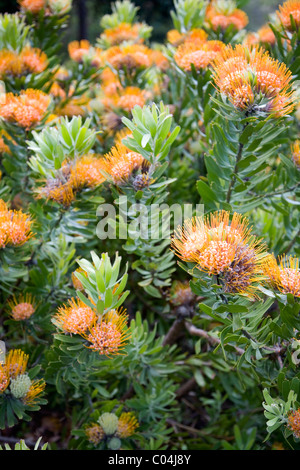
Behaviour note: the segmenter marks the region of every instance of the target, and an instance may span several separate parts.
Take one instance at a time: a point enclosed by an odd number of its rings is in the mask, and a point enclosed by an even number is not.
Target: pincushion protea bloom
[[[10,315],[14,320],[19,321],[25,320],[29,318],[33,315],[36,310],[36,304],[34,299],[31,294],[27,293],[25,295],[21,293],[17,299],[14,295],[13,300],[8,300],[8,304],[10,308]]]
[[[52,322],[65,333],[82,335],[93,325],[96,319],[96,315],[94,311],[78,298],[73,298],[68,301],[68,304],[60,307],[57,312],[54,316]]]
[[[79,41],[73,41],[68,44],[68,49],[69,55],[71,59],[77,62],[82,62],[83,58],[88,56],[90,52],[91,48],[91,45],[89,41],[85,39],[83,39]]]
[[[135,171],[143,165],[144,159],[139,153],[130,151],[126,146],[120,143],[113,147],[112,147],[111,151],[104,156],[105,160],[105,164],[104,169],[106,173],[110,176],[114,184],[119,186],[125,184],[133,173]]]
[[[205,69],[210,65],[217,55],[225,46],[221,41],[216,41],[212,40],[214,41],[196,42],[189,41],[179,46],[174,56],[175,62],[185,71],[191,71],[191,63],[195,66],[196,70]]]
[[[95,445],[98,445],[101,440],[105,437],[105,434],[103,429],[99,424],[95,423],[93,423],[85,428],[85,433],[88,440],[90,442]]]
[[[296,140],[291,146],[292,155],[292,159],[296,167],[300,170],[300,140]]]
[[[296,297],[300,297],[300,280],[299,259],[291,256],[283,256],[279,258],[279,263],[278,265],[274,256],[270,256],[264,268],[269,280],[270,284],[284,294],[291,294]]]
[[[238,30],[245,28],[248,23],[248,17],[246,13],[240,9],[236,8],[235,2],[226,0],[213,0],[208,6],[206,12],[206,19],[209,25],[216,31],[219,27],[223,30],[231,26]]]
[[[253,235],[247,219],[235,212],[230,223],[230,213],[226,211],[218,211],[205,217],[196,217],[185,222],[183,226],[178,228],[171,241],[171,246],[176,255],[185,261],[195,263],[196,268],[210,275],[216,275],[222,286],[224,292],[245,294],[250,297],[254,296],[257,289],[257,284],[264,279],[263,266],[266,258],[265,245]]]
[[[40,12],[41,10],[46,8],[46,5],[47,1],[45,0],[18,0],[18,4],[19,3],[21,8],[26,11],[33,13],[31,14],[36,14]]]
[[[109,312],[102,316],[100,320],[95,321],[93,325],[88,329],[90,330],[82,335],[88,342],[87,348],[97,352],[101,355],[107,355],[105,356],[121,354],[130,337],[130,333],[127,329],[127,321],[128,317],[125,310],[121,309],[123,308]]]
[[[117,436],[121,438],[127,438],[132,436],[135,432],[139,425],[139,424],[136,418],[132,412],[125,412],[120,415],[118,422],[117,435]]]
[[[73,286],[76,290],[83,291],[84,289],[84,288],[80,280],[77,278],[76,273],[78,273],[86,275],[86,271],[85,271],[80,267],[76,269],[71,275],[72,282]]]
[[[300,408],[296,409],[298,410],[294,410],[289,413],[288,417],[287,426],[293,433],[295,437],[299,439],[300,437]]]
[[[74,201],[75,197],[75,193],[72,185],[69,180],[63,181],[59,178],[52,178],[47,180],[46,181],[45,186],[41,187],[38,191],[37,198],[46,198],[47,200],[51,200],[67,208]]]
[[[23,352],[24,351],[17,349],[19,350],[10,350],[6,357],[5,363],[5,367],[8,375],[11,378],[15,378],[19,375],[25,374],[29,357],[29,356]]]
[[[179,281],[175,281],[172,285],[169,296],[170,302],[171,304],[176,305],[181,305],[188,304],[192,303],[195,299],[195,294],[193,293],[189,284],[189,282],[185,281],[183,282]]]
[[[146,68],[151,66],[152,60],[152,52],[149,48],[144,45],[140,44],[129,45],[119,46],[115,46],[111,48],[107,49],[103,55],[104,60],[110,64],[113,67],[118,70],[124,68],[128,70],[139,68]]]
[[[0,111],[0,117],[2,117],[9,122],[13,122],[26,129],[27,130],[40,123],[46,113],[48,107],[49,107],[51,100],[50,96],[39,90],[27,89],[21,91],[20,95],[15,95],[11,93],[6,94],[5,100],[5,104],[2,105]]]
[[[295,97],[294,93],[291,89],[291,72],[285,65],[270,57],[268,53],[260,48],[256,48],[248,49],[248,47],[239,44],[234,48],[230,45],[223,49],[217,56],[213,64],[213,77],[217,86],[221,93],[227,97],[237,109],[245,111],[249,114],[257,112],[262,112],[274,115],[276,117],[280,117],[290,113],[293,109],[295,104]]]
[[[108,42],[111,46],[119,44],[123,42],[143,42],[143,40],[140,36],[141,26],[143,26],[139,23],[132,24],[123,22],[115,27],[107,29],[101,34],[101,38]]]
[[[129,112],[137,105],[141,107],[145,106],[146,100],[146,92],[137,87],[130,86],[123,89],[120,93],[120,95],[116,102],[116,106],[119,107],[125,111]]]
[[[298,29],[300,25],[300,0],[289,0],[279,6],[279,11],[276,12],[284,28],[291,32],[295,29],[293,23],[294,21],[297,30]],[[291,15],[293,19],[293,21],[293,22],[291,20]]]
[[[89,187],[95,187],[101,184],[106,180],[101,171],[105,168],[105,164],[104,159],[100,158],[93,154],[89,155],[85,155],[79,158],[75,163],[72,168],[71,173],[71,183],[74,188],[78,188],[86,186]]]
[[[33,234],[31,231],[31,227],[33,222],[27,214],[25,214],[21,211],[9,210],[5,202],[0,199],[0,248],[4,248],[6,246],[21,246],[33,236]]]
[[[177,47],[179,45],[183,43],[185,38],[185,35],[181,33],[177,30],[175,29],[173,29],[167,32],[167,41],[171,44]]]
[[[36,380],[32,381],[29,389],[25,396],[21,400],[28,406],[34,406],[40,394],[44,391],[46,384],[44,380],[40,379],[41,380]]]

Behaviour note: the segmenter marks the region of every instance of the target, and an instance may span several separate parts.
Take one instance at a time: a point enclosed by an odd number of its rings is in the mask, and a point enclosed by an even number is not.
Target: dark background
[[[102,15],[111,12],[111,0],[73,0],[73,7],[71,11],[69,26],[65,38],[66,43],[75,39],[87,38],[93,43],[101,32],[99,22]],[[170,17],[170,11],[173,7],[173,0],[134,0],[135,5],[140,7],[139,14],[139,20],[144,21],[153,27],[152,40],[160,42],[164,40],[167,31],[172,28],[172,21]],[[276,10],[279,4],[283,4],[283,1],[267,0],[250,0],[244,9],[247,13],[249,17],[249,24],[247,28],[250,31],[254,31],[268,20],[268,15]],[[18,11],[18,5],[17,0],[0,0],[0,13]]]

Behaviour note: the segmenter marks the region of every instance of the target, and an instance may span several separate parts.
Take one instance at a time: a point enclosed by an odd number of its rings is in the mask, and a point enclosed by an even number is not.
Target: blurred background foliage
[[[79,39],[86,38],[93,44],[99,35],[100,29],[99,22],[101,17],[111,11],[111,0],[74,0],[74,5],[70,16],[70,20],[66,34],[64,39],[65,45],[75,38]],[[145,22],[153,27],[152,40],[160,42],[164,41],[167,31],[172,28],[172,23],[170,11],[173,7],[173,0],[135,0],[135,5],[140,7],[139,14],[139,19]],[[261,26],[268,20],[268,15],[273,13],[281,2],[274,0],[249,0],[243,8],[249,16],[249,23],[247,27],[249,31],[257,30]],[[0,0],[0,13],[18,11],[18,4],[17,0]]]

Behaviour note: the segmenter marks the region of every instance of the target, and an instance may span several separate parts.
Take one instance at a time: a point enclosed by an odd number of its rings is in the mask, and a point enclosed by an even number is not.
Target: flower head
[[[104,156],[105,160],[105,164],[104,168],[105,172],[109,174],[115,184],[119,186],[125,184],[133,173],[135,171],[143,165],[144,159],[139,153],[130,151],[126,146],[120,143],[113,147],[112,147],[111,151]]]
[[[98,424],[96,422],[85,428],[85,433],[88,440],[90,442],[95,445],[98,445],[101,440],[105,437],[105,434],[102,427]]]
[[[139,424],[136,418],[132,412],[125,412],[120,415],[118,422],[117,432],[117,436],[121,438],[127,438],[132,436],[135,432],[139,425]]]
[[[34,313],[36,309],[36,305],[34,300],[31,294],[26,293],[25,296],[22,294],[17,298],[15,297],[11,300],[7,301],[10,308],[10,314],[14,320],[19,321],[26,320],[31,317]]]
[[[94,187],[99,185],[103,183],[105,179],[101,170],[103,170],[105,165],[104,163],[104,159],[98,157],[93,154],[85,155],[78,159],[73,167],[71,171],[71,180],[74,188],[79,187]]]
[[[118,417],[113,413],[105,412],[99,417],[98,421],[103,430],[106,435],[112,435],[116,432],[118,425]]]
[[[195,42],[189,41],[179,46],[174,56],[176,63],[185,71],[191,71],[191,63],[195,66],[196,70],[205,69],[210,65],[217,55],[225,46],[221,41],[215,41]]]
[[[90,343],[87,347],[97,352],[101,355],[107,355],[105,356],[120,354],[127,342],[131,334],[127,330],[127,316],[126,311],[119,310],[110,312],[101,317],[101,321],[95,321],[93,325],[90,327],[88,332],[83,335],[86,340]]]
[[[33,236],[33,234],[31,231],[32,221],[29,216],[21,211],[9,210],[7,206],[3,200],[0,200],[0,248],[4,248],[6,246],[21,246]]]
[[[289,31],[293,31],[294,29],[294,24],[296,27],[296,29],[298,29],[300,25],[300,0],[289,0],[279,6],[279,11],[277,11],[277,15],[283,26],[283,27]],[[293,19],[293,23],[291,20],[291,15]]]
[[[230,26],[234,27],[238,31],[246,27],[248,23],[248,18],[247,14],[243,11],[235,7],[235,2],[230,1],[218,0],[213,0],[207,8],[206,15],[206,19],[209,24],[215,31],[219,28],[223,30],[227,29]]]
[[[123,22],[112,28],[106,29],[104,31],[101,35],[101,38],[108,42],[111,46],[119,44],[123,42],[141,42],[143,41],[140,35],[142,24],[138,23],[132,24]]]
[[[0,364],[0,393],[2,393],[6,390],[8,386],[10,381],[9,376],[7,372],[7,370],[4,364]]]
[[[56,314],[53,319],[53,323],[61,329],[65,333],[82,335],[93,325],[96,319],[96,315],[94,311],[78,298],[76,299],[73,298],[68,301],[68,305],[65,305],[59,308]]]
[[[77,62],[83,62],[81,61],[85,58],[83,57],[88,57],[91,49],[91,45],[89,41],[84,39],[83,40],[77,41],[73,41],[68,44],[68,49],[69,55],[71,59]]]
[[[33,14],[36,14],[40,12],[41,10],[46,8],[46,0],[18,0],[20,5],[22,9],[29,12]]]
[[[141,107],[145,106],[146,100],[146,96],[145,91],[137,87],[129,86],[120,92],[120,96],[117,100],[116,105],[125,111],[129,112],[137,105]]]
[[[283,256],[279,258],[279,263],[278,265],[274,256],[270,256],[265,266],[265,271],[268,277],[270,284],[284,294],[291,294],[296,297],[300,297],[300,280],[299,259],[291,256],[287,257]]]
[[[291,82],[291,72],[285,65],[270,57],[268,53],[262,49],[255,48],[251,49],[240,44],[233,48],[229,45],[218,54],[213,64],[214,71],[213,75],[215,82],[221,93],[227,97],[237,109],[252,113],[258,111],[263,111],[276,117],[280,117],[290,113],[293,110],[295,102],[294,93],[290,88]]]
[[[22,350],[10,350],[7,356],[6,357],[5,366],[8,376],[12,379],[16,378],[19,375],[25,374],[29,357],[29,356],[25,354]]]
[[[287,426],[293,433],[295,437],[299,439],[300,437],[300,408],[298,409],[293,411],[289,413],[288,418]]]
[[[188,304],[192,303],[195,299],[195,294],[193,293],[189,284],[190,283],[186,281],[182,282],[180,281],[176,281],[172,284],[172,288],[170,290],[170,302],[174,305],[181,305]]]

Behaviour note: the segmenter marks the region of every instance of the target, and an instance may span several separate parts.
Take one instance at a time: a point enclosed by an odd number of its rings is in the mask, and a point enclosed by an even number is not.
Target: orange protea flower
[[[187,42],[200,43],[200,44],[206,41],[208,37],[208,35],[205,30],[204,30],[201,28],[195,28],[188,32],[184,40],[185,44]]]
[[[121,414],[119,418],[117,432],[117,436],[121,438],[127,438],[132,436],[135,432],[139,425],[139,424],[136,418],[132,412],[125,412]]]
[[[17,349],[19,350],[10,350],[7,356],[6,357],[5,366],[7,373],[10,378],[15,378],[19,375],[24,374],[26,370],[29,357],[28,355],[23,352],[24,351]]]
[[[18,0],[18,1],[20,5],[23,10],[28,11],[34,14],[36,14],[40,12],[41,10],[46,8],[47,1],[45,0]]]
[[[0,154],[5,153],[11,154],[11,151],[9,147],[5,142],[3,137],[4,137],[9,140],[12,141],[12,139],[8,133],[4,130],[1,130],[0,133]]]
[[[40,73],[46,69],[48,64],[48,59],[46,54],[37,48],[32,48],[28,46],[21,51],[20,56],[20,60],[22,69],[22,73],[36,73],[36,74]]]
[[[183,70],[187,71],[191,71],[191,63],[195,66],[196,70],[205,69],[210,65],[217,55],[225,46],[221,41],[208,41],[204,42],[186,42],[179,46],[174,56],[176,62]]]
[[[244,28],[248,23],[248,18],[247,14],[243,11],[237,8],[231,7],[230,3],[227,4],[227,2],[216,0],[210,4],[207,8],[206,14],[206,18],[208,22],[215,31],[220,27],[223,31],[230,26],[233,26],[235,29],[240,30]]]
[[[110,45],[117,45],[125,41],[128,42],[143,42],[142,38],[139,37],[141,25],[138,23],[132,24],[123,22],[113,28],[107,29],[102,33],[101,38],[105,39]]]
[[[179,281],[175,281],[172,286],[172,287],[170,291],[170,302],[174,305],[180,305],[189,304],[194,301],[195,297],[195,294],[193,293],[189,284],[190,283],[186,281],[184,282]]]
[[[47,180],[45,186],[39,189],[38,198],[43,198],[44,196],[47,200],[51,200],[65,207],[69,207],[75,198],[75,194],[73,186],[71,182],[67,178],[64,182],[59,178],[52,178]]]
[[[121,69],[126,67],[127,70],[130,70],[138,68],[148,68],[151,64],[151,55],[152,51],[144,45],[138,44],[129,45],[122,46],[115,46],[110,48],[105,52],[104,57],[109,64],[116,69]]]
[[[250,112],[262,111],[272,114],[276,117],[281,117],[291,112],[295,104],[294,92],[290,90],[291,78],[291,73],[285,65],[270,57],[269,54],[262,49],[248,49],[248,47],[243,45],[237,45],[234,49],[229,45],[220,52],[213,63],[214,74],[213,75],[215,82],[221,93],[227,96],[234,106],[238,109]],[[256,109],[256,104],[260,106]]]
[[[9,75],[21,75],[22,71],[22,67],[21,62],[19,56],[19,54],[13,51],[12,51],[4,49],[0,51],[0,77],[2,78]]]
[[[96,422],[85,428],[85,433],[88,440],[90,442],[95,445],[98,445],[101,440],[105,437],[105,434],[102,427],[98,424]]]
[[[292,159],[297,168],[300,170],[300,140],[296,140],[291,146],[292,155]]]
[[[275,35],[269,25],[265,25],[261,27],[257,32],[259,40],[262,43],[266,43],[272,45],[274,45],[276,41]]]
[[[126,146],[120,143],[113,147],[109,153],[104,156],[105,160],[104,167],[105,172],[109,174],[113,181],[117,185],[121,185],[126,183],[134,171],[141,167],[145,159],[139,153],[130,151]]]
[[[128,341],[130,334],[127,330],[127,315],[125,310],[119,309],[120,310],[108,312],[107,314],[103,315],[100,322],[94,321],[94,325],[89,328],[89,332],[82,335],[90,344],[86,347],[98,352],[101,355],[112,355],[121,354],[121,352]]]
[[[158,50],[153,50],[151,53],[151,58],[154,65],[160,69],[160,70],[165,71],[169,68],[169,60],[164,55],[162,51]]]
[[[265,266],[265,271],[268,277],[270,284],[284,294],[291,294],[296,297],[300,297],[300,280],[299,259],[291,256],[289,257],[283,256],[279,258],[279,265],[278,265],[274,256],[270,256]]]
[[[284,3],[284,4],[279,6],[279,11],[277,11],[277,14],[279,18],[285,29],[289,31],[293,31],[294,27],[291,21],[291,17],[292,15],[296,28],[297,29],[298,29],[300,25],[300,0],[289,0]]]
[[[299,439],[300,437],[300,407],[299,409],[291,411],[288,416],[288,419],[287,426],[293,433],[295,437]]]
[[[84,289],[84,288],[80,280],[76,277],[76,273],[78,273],[86,275],[87,273],[80,267],[79,267],[71,274],[71,278],[72,280],[73,286],[76,290],[83,291]]]
[[[168,42],[176,47],[181,44],[182,44],[185,38],[185,35],[181,33],[177,30],[175,29],[173,29],[167,32],[167,40]]]
[[[40,394],[41,395],[45,388],[46,384],[44,380],[42,379],[41,379],[39,380],[32,381],[32,382],[28,391],[24,398],[22,398],[22,401],[28,406],[34,406],[36,401]]]
[[[0,393],[2,393],[6,390],[8,386],[10,381],[5,364],[0,364]]]
[[[36,310],[36,306],[35,301],[31,294],[27,293],[26,292],[25,297],[22,293],[17,299],[14,295],[13,299],[8,301],[8,304],[10,308],[10,314],[14,320],[19,321],[25,320],[31,317]]]
[[[9,121],[14,122],[27,130],[41,122],[50,104],[51,100],[50,96],[39,90],[29,89],[21,91],[20,95],[14,95],[11,93],[6,94],[6,99],[5,104],[2,105],[0,111],[0,116]]]
[[[71,179],[73,186],[78,188],[86,186],[89,187],[94,187],[99,185],[103,183],[106,179],[101,172],[105,167],[104,160],[98,157],[93,154],[83,156],[75,162],[75,164],[71,171]],[[74,178],[74,183],[72,182]]]
[[[141,107],[143,107],[144,106],[146,102],[146,98],[145,91],[137,87],[127,87],[121,92],[120,96],[117,101],[117,106],[124,110],[129,112],[130,111],[137,105]]]
[[[91,45],[88,40],[84,39],[83,40],[77,41],[73,41],[68,44],[68,49],[69,55],[71,59],[77,62],[82,62],[83,58],[88,56],[90,52],[91,48]]]
[[[252,234],[247,219],[234,212],[231,223],[229,219],[230,213],[226,211],[219,211],[204,217],[198,217],[185,222],[184,226],[177,231],[177,238],[173,237],[171,245],[177,256],[186,261],[196,263],[196,268],[209,274],[219,276],[224,292],[245,294],[249,296],[254,295],[257,283],[264,279],[263,266],[266,256],[265,245]]]
[[[0,247],[3,248],[7,245],[18,246],[22,245],[33,236],[31,229],[32,222],[29,216],[21,211],[9,210],[3,200],[0,200]]]
[[[73,298],[68,301],[68,305],[65,305],[59,308],[56,314],[53,319],[53,323],[61,329],[65,333],[74,334],[78,334],[82,335],[94,324],[96,317],[95,312],[82,301],[79,298],[75,299]]]

